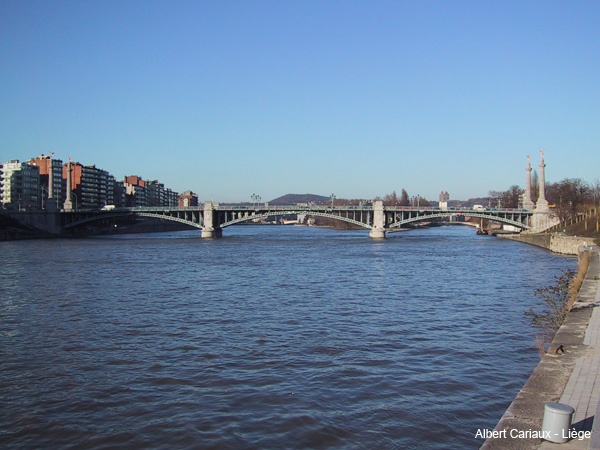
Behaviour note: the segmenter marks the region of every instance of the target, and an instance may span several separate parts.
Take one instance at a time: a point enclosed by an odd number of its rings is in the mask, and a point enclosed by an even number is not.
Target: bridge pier
[[[373,225],[370,231],[369,236],[370,238],[381,239],[386,239],[385,220],[385,213],[383,203],[382,201],[374,201],[373,204]]]
[[[216,229],[202,228],[201,234],[201,238],[218,238],[222,237],[222,229]]]
[[[215,208],[218,207],[218,203],[215,203],[207,201],[204,205],[203,225],[201,235],[202,238],[218,238],[222,237],[222,230],[218,223],[218,214],[214,214]]]
[[[386,237],[386,233],[385,229],[381,228],[382,229],[376,228],[372,228],[369,233],[369,237],[371,238],[378,239],[385,239]]]
[[[547,211],[535,209],[532,218],[531,231],[534,233],[541,233],[559,224],[560,222],[559,218],[555,215],[549,210]]]

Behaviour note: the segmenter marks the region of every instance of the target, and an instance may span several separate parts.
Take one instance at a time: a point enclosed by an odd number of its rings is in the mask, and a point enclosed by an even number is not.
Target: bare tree
[[[506,191],[490,191],[489,195],[491,199],[491,206],[495,207],[498,206],[502,208],[517,208],[519,204],[519,199],[522,191],[519,186],[513,185]]]
[[[383,201],[385,206],[396,206],[398,202],[398,198],[395,190],[390,194],[388,194],[384,196]]]
[[[580,206],[592,203],[593,195],[593,189],[584,181],[578,178],[572,179],[565,179],[560,182],[549,184],[546,191],[546,197],[549,203],[554,204],[559,218],[563,222],[568,219],[574,217],[577,213]]]
[[[519,202],[522,191],[520,187],[516,185],[512,185],[507,192],[507,203],[506,208],[516,208],[519,206]]]
[[[407,191],[403,188],[401,192],[401,196],[399,201],[399,205],[402,206],[409,206],[410,204],[409,196],[408,195]]]
[[[591,199],[593,203],[594,206],[600,206],[600,180],[598,179],[597,178],[591,186]]]

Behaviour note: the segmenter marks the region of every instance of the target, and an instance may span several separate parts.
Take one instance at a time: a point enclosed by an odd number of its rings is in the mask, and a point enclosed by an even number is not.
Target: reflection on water
[[[504,240],[475,236],[471,228],[447,227],[392,234],[384,243],[368,239],[368,233],[287,227],[238,226],[226,229],[222,240],[200,240],[197,231],[81,239],[1,243],[0,302],[0,438],[11,448],[47,447],[256,448],[423,449],[478,448],[483,441],[473,438],[478,428],[492,428],[538,362],[533,332],[522,312],[540,306],[533,289],[547,285],[560,270],[576,267],[576,260],[556,256],[538,248]]]

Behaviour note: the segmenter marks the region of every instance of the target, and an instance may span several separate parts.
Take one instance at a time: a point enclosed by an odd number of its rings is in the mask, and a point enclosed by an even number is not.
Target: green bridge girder
[[[275,216],[300,214],[298,211],[289,210],[287,211],[271,211],[258,214],[255,214],[227,221],[218,225],[223,228],[233,225],[245,222],[259,218],[265,218]],[[317,211],[308,212],[304,211],[301,214],[305,214],[313,216],[318,216],[340,220],[354,224],[367,229],[372,228],[368,223],[362,222],[346,217],[336,215],[332,213]]]
[[[273,206],[249,207],[216,205],[213,209],[213,225],[221,229],[233,225],[257,219],[275,216],[301,214],[324,217],[347,222],[368,229],[373,229],[373,207],[341,205],[331,206]],[[385,221],[385,229],[393,230],[405,224],[459,215],[491,220],[524,229],[531,229],[530,217],[534,215],[532,211],[521,209],[486,209],[480,210],[407,207],[384,207]],[[174,221],[200,228],[204,227],[204,211],[202,207],[141,207],[137,208],[116,208],[110,211],[82,210],[61,213],[65,229],[72,228],[99,220],[134,215]]]

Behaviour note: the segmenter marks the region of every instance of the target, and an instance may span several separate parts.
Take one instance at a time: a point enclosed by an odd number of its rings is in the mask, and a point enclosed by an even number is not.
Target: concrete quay
[[[585,237],[568,236],[557,233],[551,233],[537,234],[524,232],[519,234],[508,234],[504,235],[500,234],[496,237],[522,242],[548,249],[552,252],[565,255],[578,255],[579,247],[593,244],[593,238]]]
[[[494,429],[498,437],[487,439],[481,448],[485,450],[498,449],[528,450],[533,449],[588,449],[600,450],[600,420],[594,422],[595,415],[600,413],[600,293],[599,285],[600,267],[598,247],[588,249],[591,253],[589,267],[575,304],[552,342],[551,349],[543,358]],[[535,437],[541,429],[546,402],[557,402],[567,404],[576,410],[570,427],[581,434],[562,444],[558,444]],[[580,439],[586,430],[588,436]]]

